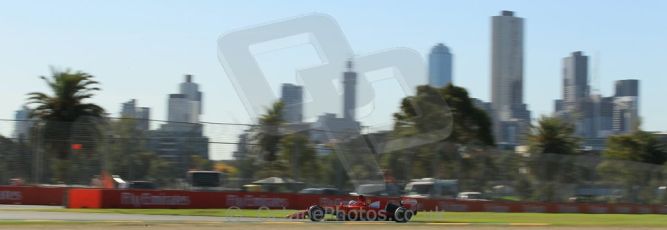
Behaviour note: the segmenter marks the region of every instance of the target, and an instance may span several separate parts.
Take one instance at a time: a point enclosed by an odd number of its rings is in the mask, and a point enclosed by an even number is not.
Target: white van
[[[459,192],[458,180],[445,180],[430,178],[423,178],[421,179],[413,179],[410,183],[406,184],[405,189],[405,193],[407,197],[420,198],[449,198],[451,199],[456,198]]]

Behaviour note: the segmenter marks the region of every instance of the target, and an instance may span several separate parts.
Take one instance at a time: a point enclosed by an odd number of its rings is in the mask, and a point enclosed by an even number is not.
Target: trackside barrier
[[[68,195],[68,202],[67,207],[72,208],[237,208],[254,209],[258,208],[281,209],[305,209],[314,204],[318,204],[326,206],[338,204],[356,198],[351,196],[327,196],[307,194],[274,193],[260,192],[225,192],[203,191],[165,190],[128,190],[106,189],[70,189]],[[417,202],[421,211],[483,212],[518,212],[541,213],[642,213],[667,214],[667,206],[661,205],[607,204],[565,203],[517,202],[458,200],[445,199],[403,198],[394,198],[378,197],[373,199],[395,202],[402,200],[406,202]]]
[[[0,186],[0,204],[23,205],[63,205],[64,203],[65,194],[68,188],[64,187],[50,187],[28,186]]]
[[[313,204],[333,205],[351,199],[349,196],[328,196],[324,197],[315,195],[280,193],[246,192],[224,192],[202,191],[164,190],[127,190],[105,189],[71,189],[69,192],[68,203],[67,207],[72,208],[227,208],[231,207],[246,208],[295,209],[304,209]]]

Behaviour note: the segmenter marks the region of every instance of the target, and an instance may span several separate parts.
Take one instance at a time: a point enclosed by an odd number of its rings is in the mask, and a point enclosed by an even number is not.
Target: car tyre
[[[360,211],[356,210],[350,210],[347,212],[346,219],[347,220],[352,221],[356,221],[361,220],[361,215]]]
[[[409,221],[412,216],[412,212],[404,207],[398,207],[394,212],[394,218],[393,218],[395,222],[404,223]]]
[[[411,219],[416,213],[409,209],[406,209],[406,211],[404,215],[405,221],[405,222],[409,222]]]
[[[310,220],[314,222],[318,222],[323,220],[325,216],[325,210],[321,207],[317,205],[313,205],[308,208],[308,212],[307,213],[309,217]]]
[[[346,214],[344,212],[340,211],[336,213],[336,219],[339,221],[345,221],[346,219]]]

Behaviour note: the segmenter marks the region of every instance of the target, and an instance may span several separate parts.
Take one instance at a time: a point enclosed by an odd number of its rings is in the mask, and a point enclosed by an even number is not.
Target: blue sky
[[[490,18],[503,10],[511,10],[525,19],[525,100],[535,116],[553,112],[553,100],[561,96],[561,59],[579,49],[591,57],[591,86],[605,95],[611,95],[614,80],[633,78],[641,80],[641,113],[644,130],[667,131],[667,122],[663,99],[667,94],[663,87],[667,85],[664,55],[667,51],[667,2],[663,1],[422,1],[150,1],[63,1],[0,1],[0,69],[1,85],[0,118],[13,118],[14,112],[24,103],[26,92],[46,90],[38,76],[49,74],[49,66],[86,71],[96,76],[104,89],[94,101],[117,116],[121,103],[135,97],[140,105],[153,108],[153,119],[166,119],[166,95],[175,92],[185,73],[192,73],[205,95],[205,114],[201,117],[203,121],[252,123],[217,58],[217,38],[225,32],[311,13],[325,13],[337,20],[355,52],[361,55],[397,47],[413,48],[425,55],[433,44],[442,42],[449,46],[454,56],[454,82],[469,89],[473,97],[489,100],[489,83]],[[304,47],[298,47],[293,51],[269,54],[262,59],[269,66],[289,65],[295,67],[264,70],[272,83],[294,82],[293,69],[318,63],[310,58],[313,52]],[[391,90],[378,90],[388,95],[374,105],[378,111],[386,111],[385,115],[366,119],[369,123],[389,121],[391,112],[397,108],[399,96],[391,94]],[[7,135],[12,131],[7,122],[0,122],[0,134]],[[214,158],[228,157],[226,149],[215,152]],[[234,132],[220,132],[232,139]]]

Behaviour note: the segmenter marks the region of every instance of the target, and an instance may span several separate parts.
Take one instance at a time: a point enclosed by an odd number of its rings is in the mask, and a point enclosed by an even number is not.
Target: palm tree
[[[575,129],[573,125],[557,117],[549,117],[543,116],[538,121],[538,126],[533,127],[532,133],[528,136],[531,152],[545,154],[550,154],[571,155],[577,153],[579,146],[580,139],[575,136]]]
[[[277,154],[279,146],[282,136],[280,133],[280,127],[284,122],[282,115],[284,104],[280,101],[273,103],[271,108],[267,109],[266,114],[262,115],[259,119],[259,124],[258,129],[255,135],[255,139],[257,140],[260,149],[264,160],[268,162],[274,162],[277,158]]]
[[[529,163],[532,174],[535,178],[538,185],[534,195],[536,199],[544,201],[560,201],[564,197],[557,197],[556,193],[562,184],[573,184],[585,178],[582,177],[584,169],[576,164],[576,158],[579,153],[580,145],[580,138],[575,135],[575,129],[574,125],[557,117],[542,116],[537,122],[537,126],[532,127],[532,131],[528,137],[530,154]]]
[[[256,158],[248,158],[243,164],[247,167],[251,167],[258,166],[257,170],[249,174],[256,178],[262,178],[272,176],[284,177],[289,175],[289,169],[286,164],[278,159],[278,154],[280,147],[280,143],[284,136],[281,132],[281,127],[284,122],[282,115],[284,105],[281,101],[277,101],[269,108],[267,108],[266,113],[261,116],[258,120],[259,125],[252,127],[252,140],[257,144],[253,147],[253,151]],[[258,158],[262,158],[262,162],[254,162]]]
[[[63,71],[52,70],[52,76],[49,78],[42,76],[41,77],[49,87],[51,94],[39,92],[33,92],[28,94],[28,100],[27,104],[37,106],[32,110],[31,117],[39,119],[42,122],[40,140],[42,138],[45,149],[51,154],[55,155],[57,161],[55,163],[56,172],[62,177],[67,169],[67,161],[70,157],[72,137],[76,122],[84,117],[101,118],[104,113],[104,109],[95,104],[85,102],[85,100],[93,97],[95,92],[101,90],[96,86],[100,84],[93,80],[93,76],[89,74],[79,71],[73,72],[69,70]],[[91,137],[96,134],[95,128],[89,125],[84,125],[85,134],[77,133],[78,136]],[[80,131],[81,127],[76,127],[76,131]],[[61,177],[60,180],[65,179]]]

